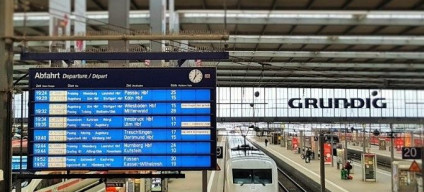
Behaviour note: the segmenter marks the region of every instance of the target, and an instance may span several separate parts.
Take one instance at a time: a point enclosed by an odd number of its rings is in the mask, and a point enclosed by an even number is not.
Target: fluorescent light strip
[[[396,12],[372,11],[371,12],[363,11],[332,11],[328,12],[320,11],[247,11],[229,10],[226,15],[229,18],[294,18],[305,19],[309,18],[316,19],[352,19],[362,15],[366,19],[424,19],[424,13],[420,12],[404,12],[400,11]],[[208,11],[198,10],[180,10],[176,12],[187,18],[200,17],[219,18],[223,18],[225,15],[223,10],[212,10]],[[50,14],[46,12],[41,13],[27,13],[27,20],[50,20]],[[104,11],[91,11],[87,13],[87,17],[91,19],[108,19],[108,12]],[[130,18],[149,18],[149,11],[145,10],[146,11],[130,11]],[[14,13],[14,20],[20,21],[24,19],[24,13]],[[75,19],[75,15],[71,15],[71,19]],[[166,13],[166,17],[169,17],[169,13]]]

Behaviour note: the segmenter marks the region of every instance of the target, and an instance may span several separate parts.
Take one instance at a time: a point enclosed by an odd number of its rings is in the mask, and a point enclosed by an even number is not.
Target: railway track
[[[298,171],[290,165],[265,149],[256,143],[252,142],[253,145],[258,149],[262,151],[276,162],[278,170],[278,177],[279,191],[282,192],[288,191],[301,192],[316,192],[321,191],[321,185],[302,173]]]
[[[283,169],[278,168],[278,174],[279,186],[280,192],[307,192],[307,190],[306,190],[299,184],[286,173],[282,170]]]

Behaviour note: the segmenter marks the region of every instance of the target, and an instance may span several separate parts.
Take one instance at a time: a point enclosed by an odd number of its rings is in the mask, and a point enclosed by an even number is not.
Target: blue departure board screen
[[[22,170],[26,170],[27,168],[27,156],[12,156],[12,171],[16,172]],[[21,167],[22,164],[22,169]],[[21,161],[22,159],[22,163]]]
[[[76,68],[42,68],[30,69],[30,86],[28,162],[27,169],[36,171],[49,170],[111,170],[115,169],[134,170],[216,170],[216,68],[201,68]]]

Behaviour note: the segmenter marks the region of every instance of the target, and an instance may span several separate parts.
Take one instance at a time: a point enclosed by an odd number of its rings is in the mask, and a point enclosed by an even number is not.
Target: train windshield
[[[244,185],[245,184],[263,184],[263,185],[272,183],[272,169],[233,169],[233,183],[238,184]]]

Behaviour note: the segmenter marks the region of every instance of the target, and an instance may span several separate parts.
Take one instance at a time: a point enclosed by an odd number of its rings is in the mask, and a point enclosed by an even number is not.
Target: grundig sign
[[[387,104],[383,102],[386,98],[364,98],[366,99],[358,98],[349,98],[351,99],[343,98],[330,98],[326,99],[326,103],[324,98],[305,98],[302,103],[302,98],[291,98],[288,102],[289,107],[292,108],[365,108],[371,108],[371,106],[374,108],[387,108]],[[371,96],[375,96],[378,94],[377,91],[373,91]]]

